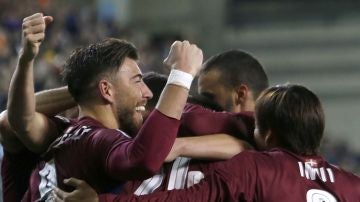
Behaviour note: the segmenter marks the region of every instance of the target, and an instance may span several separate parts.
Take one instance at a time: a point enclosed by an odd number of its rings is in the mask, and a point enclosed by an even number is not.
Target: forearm
[[[18,64],[16,69],[12,77],[9,89],[7,111],[8,109],[8,119],[11,126],[16,133],[21,133],[26,132],[30,130],[32,121],[35,114],[35,103],[33,69],[33,59],[28,59],[24,57],[20,56]]]
[[[63,87],[46,90],[36,93],[36,111],[44,114],[48,116],[52,116],[76,106],[75,102],[68,91],[67,85]]]
[[[171,151],[178,154],[178,156],[184,156],[199,159],[205,159],[224,160],[232,158],[235,155],[247,149],[251,149],[251,146],[247,143],[232,136],[225,134],[216,134],[212,135],[208,135],[195,137],[190,137],[178,138],[173,148],[178,151]]]
[[[187,100],[189,91],[184,87],[171,84],[170,85],[166,85],[161,95],[157,105],[156,107],[160,112],[169,117],[174,118],[180,120],[183,110]]]
[[[122,180],[145,179],[155,174],[159,170],[171,148],[176,137],[179,125],[180,124],[178,120],[165,116],[158,111],[154,110],[144,124],[134,139],[130,142],[125,144],[119,145],[114,149],[112,151],[107,159],[107,168],[109,175],[117,179]]]

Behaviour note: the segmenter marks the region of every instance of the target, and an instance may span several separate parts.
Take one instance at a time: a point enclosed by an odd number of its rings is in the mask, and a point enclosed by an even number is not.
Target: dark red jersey
[[[299,156],[287,151],[278,149],[275,149],[269,152],[244,151],[228,161],[215,163],[213,172],[198,184],[187,189],[162,192],[139,197],[127,195],[100,195],[100,201],[138,201],[142,200],[153,201],[250,201],[285,202],[289,201],[326,202],[360,202],[360,178],[357,176],[328,163],[321,156]]]
[[[35,167],[37,163],[39,163],[41,159],[39,154],[35,154],[24,148],[23,150],[17,153],[12,153],[5,150],[4,153],[4,159],[3,159],[1,172],[3,183],[3,198],[5,202],[20,201],[25,193],[29,185],[29,179],[32,171]],[[55,124],[57,130],[61,132],[65,130],[65,128],[69,126],[71,120],[58,116],[50,118]]]
[[[182,115],[180,128],[179,132],[179,136],[196,136],[220,133],[226,133],[249,142],[253,142],[253,138],[254,122],[253,113],[249,112],[241,113],[217,112],[207,109],[198,105],[191,104],[187,104]],[[150,178],[143,181],[131,181],[126,183],[123,194],[124,193],[128,194],[133,193],[137,195],[143,195],[156,192],[177,189],[183,189],[198,183],[203,179],[205,175],[209,174],[212,170],[213,165],[212,161],[205,161],[183,157],[179,157],[173,162],[164,164],[161,170],[157,174]]]
[[[246,141],[255,146],[253,135],[254,127],[254,121],[253,112],[243,112],[239,113],[223,112],[216,112],[214,111],[195,104],[187,104],[184,109],[181,119],[181,123],[178,136],[195,136],[220,133],[225,133]]]
[[[1,168],[2,181],[3,185],[3,196],[4,202],[20,201],[21,200],[29,185],[29,180],[31,173],[35,166],[40,160],[40,156],[29,151],[24,148],[21,152],[17,153],[10,153],[4,150],[4,155]]]
[[[101,124],[95,120],[88,117],[81,118],[67,129],[64,135],[60,137],[51,145],[49,150],[44,157],[47,160],[37,165],[37,169],[32,174],[30,184],[30,190],[24,200],[31,201],[48,198],[54,185],[69,191],[73,188],[63,185],[63,179],[73,177],[84,180],[90,184],[98,193],[109,192],[117,192],[118,186],[128,180],[145,179],[158,171],[169,152],[172,146],[177,134],[180,121],[170,118],[155,110],[151,114],[135,138],[132,138],[122,131],[106,128]]]

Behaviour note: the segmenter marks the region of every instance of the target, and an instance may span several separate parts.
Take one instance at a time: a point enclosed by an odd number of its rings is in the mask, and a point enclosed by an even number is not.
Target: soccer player
[[[179,132],[178,136],[189,135],[197,135],[219,133],[231,134],[237,138],[244,140],[255,146],[253,135],[254,124],[252,114],[255,104],[255,100],[259,95],[261,91],[268,87],[268,78],[261,64],[252,55],[240,50],[229,50],[211,57],[205,62],[199,74],[198,87],[199,94],[207,98],[211,101],[217,104],[227,112],[214,112],[197,105],[187,104],[181,119],[182,123]],[[165,164],[160,173],[142,182],[136,181],[128,182],[124,189],[125,193],[134,193],[138,195],[143,195],[155,192],[189,187],[199,182],[204,176],[212,171],[212,165],[211,161],[185,157],[179,157],[171,164]],[[227,146],[224,144],[222,149],[226,150]],[[220,138],[213,135],[213,138]],[[158,76],[158,80],[162,78]],[[158,81],[156,83],[162,83]]]
[[[132,134],[140,126],[146,102],[152,95],[142,80],[142,74],[136,63],[137,55],[136,49],[128,42],[114,39],[110,39],[75,51],[68,61],[66,76],[70,92],[80,107],[80,119],[71,125],[64,135],[56,140],[46,154],[46,162],[39,164],[32,177],[28,200],[46,199],[52,186],[57,184],[66,189],[61,180],[68,175],[85,179],[100,192],[113,189],[113,184],[119,184],[125,180],[148,176],[157,171],[169,152],[175,139],[181,114],[185,104],[191,82],[202,62],[202,53],[200,49],[186,41],[174,43],[165,62],[174,69],[159,101],[157,108],[150,116],[144,126],[133,139],[126,133],[117,129],[121,128]],[[39,134],[47,133],[54,130],[55,125],[51,120],[35,111],[33,81],[32,63],[25,60],[20,61],[12,79],[9,94],[8,117],[10,125],[14,130],[18,137],[27,146],[36,150],[37,145],[44,141]],[[29,30],[24,31],[24,43],[28,44],[35,54],[44,37],[45,21],[46,17],[41,14],[36,14],[24,20],[24,26],[29,26]],[[77,158],[72,158],[75,153]]]
[[[14,131],[9,124],[6,110],[0,114],[0,140],[4,150],[4,157],[1,171],[3,183],[3,201],[20,201],[27,189],[30,175],[35,166],[40,160],[40,155],[33,152],[29,151],[19,139]],[[65,88],[61,88],[59,89],[53,89],[52,92],[44,92],[36,94],[36,110],[48,115],[54,115],[59,112],[67,109],[73,106],[71,97],[67,94],[62,93]],[[36,32],[29,36],[37,43],[31,44],[24,40],[22,44],[22,49],[19,56],[18,68],[25,68],[28,64],[32,64],[34,59],[38,53],[38,46],[43,38],[43,33],[45,29],[45,25],[49,24],[53,19],[49,16],[44,16],[39,26],[35,26]],[[67,120],[59,117],[52,117],[51,119],[59,130],[64,130],[67,126],[69,124]],[[28,32],[33,28],[30,23],[31,18],[24,18],[23,27],[24,32]],[[58,102],[60,97],[64,98]]]
[[[264,70],[260,63],[252,56],[240,50],[231,50],[216,55],[207,60],[200,71],[198,91],[202,95],[213,101],[218,102],[224,108],[234,113],[222,112],[218,113],[204,108],[198,105],[187,104],[181,119],[182,123],[179,131],[179,135],[199,135],[213,133],[227,133],[255,145],[253,137],[253,132],[254,124],[252,111],[254,111],[255,99],[259,94],[263,90],[268,86],[268,79]],[[127,183],[123,193],[134,193],[137,195],[143,195],[155,192],[189,187],[199,182],[207,174],[212,172],[213,163],[202,160],[183,157],[179,157],[171,164],[165,164],[161,172],[149,179],[142,181],[132,181]],[[164,83],[164,77],[152,75],[154,82],[149,85]],[[227,145],[220,141],[218,146],[226,150],[228,149]],[[213,139],[220,138],[212,135]],[[227,76],[230,72],[233,76]],[[161,88],[160,84],[155,87]],[[234,82],[229,82],[230,78]]]
[[[229,137],[224,139],[224,135],[217,135],[210,138],[206,137],[196,138],[197,137],[187,138],[180,138],[177,143],[181,140],[182,144],[177,144],[172,148],[172,152],[174,157],[178,155],[194,155],[194,153],[186,153],[187,150],[192,151],[192,145],[196,145],[197,157],[201,158],[210,156],[212,158],[228,158],[239,152],[243,147],[242,142]],[[6,196],[11,196],[16,195],[17,201],[21,198],[27,185],[26,180],[37,161],[39,161],[39,156],[25,149],[21,151],[21,155],[16,154],[16,157],[6,158],[4,164],[3,174],[5,181]],[[69,96],[67,92],[67,88],[62,88],[39,93],[43,96],[37,96],[36,103],[36,111],[44,114],[50,116],[60,112],[65,109],[74,106],[74,101]],[[0,130],[2,138],[2,142],[5,146],[6,150],[16,153],[15,150],[24,146],[17,136],[19,135],[14,132],[9,125],[7,118],[6,111],[0,119],[1,126]],[[28,34],[31,36],[34,26],[42,29],[37,29],[35,34],[42,36],[45,29],[44,22],[48,17],[44,17],[43,21],[36,18],[39,14],[24,19],[24,37]],[[37,52],[33,53],[32,43],[25,43],[20,57],[19,68],[26,68],[33,63]],[[41,142],[46,142],[50,142],[52,138],[57,138],[52,134],[51,139],[47,136],[43,137],[39,134],[35,136],[40,142],[34,144],[32,139],[20,134],[20,139],[25,140],[25,144],[32,150],[39,153],[49,145],[42,146]],[[198,149],[203,145],[207,147],[214,148],[218,146],[222,146],[213,153],[207,148],[205,152]],[[240,129],[236,131],[238,135],[245,134],[252,128],[246,130],[243,125],[239,124]],[[63,128],[64,123],[59,123],[54,126],[60,125],[55,132],[63,131],[60,126]],[[36,40],[37,49],[42,38]],[[176,145],[185,145],[187,149],[183,149]],[[11,197],[6,197],[6,201],[12,201]],[[64,125],[69,124],[69,120],[66,120]],[[35,19],[38,24],[33,24]],[[16,159],[8,161],[6,159]],[[30,57],[23,57],[31,55]],[[166,79],[164,85],[165,87]]]
[[[184,190],[176,190],[152,194],[139,197],[132,195],[102,195],[98,198],[101,201],[234,201],[306,201],[310,202],[317,201],[331,202],[342,201],[360,201],[360,178],[336,166],[329,164],[318,152],[323,134],[325,123],[324,113],[320,101],[316,95],[305,87],[298,85],[283,85],[269,88],[261,94],[256,103],[255,115],[256,121],[255,137],[258,146],[265,151],[244,151],[228,161],[216,163],[214,171],[198,184]],[[57,201],[61,201],[68,195],[60,190],[55,190]]]

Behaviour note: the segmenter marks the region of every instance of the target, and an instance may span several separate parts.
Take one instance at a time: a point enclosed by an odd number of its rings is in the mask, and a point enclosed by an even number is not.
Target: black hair
[[[297,85],[288,85],[272,87],[266,90],[261,94],[256,102],[255,113],[258,128],[260,134],[264,134],[270,130],[275,136],[281,147],[300,155],[312,155],[317,154],[323,134],[325,125],[325,117],[321,103],[318,97],[312,92],[303,86]]]
[[[144,82],[152,92],[153,93],[153,97],[147,102],[147,106],[151,108],[155,108],[156,105],[165,86],[167,82],[167,77],[166,75],[154,72],[150,71],[152,72],[148,72],[143,75],[143,80]]]
[[[208,72],[212,70],[216,70],[220,73],[220,77],[221,81],[225,86],[230,87],[236,87],[239,85],[244,84],[248,86],[253,93],[254,99],[256,99],[261,92],[269,86],[269,82],[266,74],[264,69],[257,59],[245,52],[240,50],[230,50],[216,55],[211,57],[204,63],[203,67],[199,74]]]
[[[126,57],[136,60],[138,59],[138,54],[134,45],[124,40],[109,38],[101,42],[92,44],[86,47],[79,48],[74,51],[68,59],[65,65],[63,75],[63,79],[68,86],[69,91],[76,102],[80,103],[88,99],[95,94],[95,89],[98,81],[103,77],[113,78],[111,76],[118,71]]]

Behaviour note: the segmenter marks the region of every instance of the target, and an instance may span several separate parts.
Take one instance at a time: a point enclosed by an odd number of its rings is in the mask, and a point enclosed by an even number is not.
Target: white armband
[[[194,77],[190,74],[179,70],[173,69],[172,69],[169,75],[167,82],[167,84],[172,84],[184,87],[188,89],[189,90]]]

